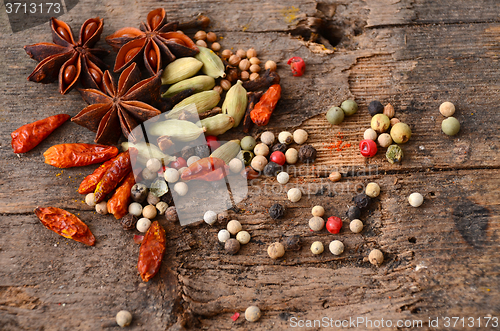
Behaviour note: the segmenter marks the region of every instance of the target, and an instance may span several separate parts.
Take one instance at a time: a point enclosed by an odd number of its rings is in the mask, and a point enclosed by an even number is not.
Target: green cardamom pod
[[[195,140],[202,134],[206,131],[206,128],[200,127],[193,123],[188,121],[172,119],[165,121],[153,123],[149,126],[148,125],[146,129],[148,133],[154,136],[168,136],[175,140],[186,142]]]
[[[129,142],[123,142],[121,145],[124,151],[130,148],[134,148],[138,150],[137,161],[142,164],[146,166],[148,159],[155,158],[161,161],[165,164],[167,164],[178,159],[174,156],[171,156],[162,152],[157,146],[149,143],[141,142],[136,144]]]
[[[203,63],[202,72],[209,76],[214,77],[212,78],[224,77],[226,76],[225,71],[225,67],[222,61],[219,56],[209,49],[204,47],[198,46],[200,52],[194,57]]]
[[[234,118],[229,115],[225,114],[219,114],[214,116],[206,118],[200,121],[200,125],[206,128],[206,134],[216,136],[220,135],[224,133],[233,127],[234,123]]]
[[[234,123],[233,127],[237,127],[243,118],[245,114],[248,100],[247,93],[245,89],[242,85],[242,81],[238,80],[238,82],[230,88],[226,95],[224,102],[222,106],[222,110],[223,114],[228,114],[234,118]]]
[[[197,93],[185,99],[179,103],[174,106],[171,112],[181,110],[186,107],[192,104],[196,107],[198,114],[200,114],[215,107],[219,103],[220,99],[220,95],[217,91],[209,90],[210,91],[205,91]]]
[[[212,89],[215,85],[215,81],[213,77],[206,75],[200,75],[187,79],[183,80],[173,85],[164,93],[162,95],[163,98],[169,98],[184,90],[192,88],[194,89],[194,93],[196,93]]]
[[[214,151],[212,152],[211,157],[222,159],[228,165],[230,161],[237,156],[241,149],[240,148],[240,140],[235,139],[237,140],[232,140],[222,145]]]
[[[202,67],[204,64],[195,58],[191,57],[186,57],[177,59],[169,64],[167,66],[164,70],[161,77],[162,85],[174,84],[181,81],[191,77],[195,75]]]

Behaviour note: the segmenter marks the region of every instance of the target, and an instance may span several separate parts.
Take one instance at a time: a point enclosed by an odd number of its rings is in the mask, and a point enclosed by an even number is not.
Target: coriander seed
[[[236,55],[242,59],[246,58],[247,51],[246,53],[246,51],[242,49],[238,49],[236,52]]]
[[[222,89],[226,91],[230,89],[232,85],[230,81],[226,79],[222,79],[220,82],[220,87],[221,85]]]
[[[207,33],[205,31],[201,30],[195,33],[197,34],[194,35],[194,39],[199,40],[205,40],[207,37]]]
[[[256,57],[257,57],[257,53],[255,49],[253,48],[249,48],[251,49],[248,49],[246,53],[246,57],[249,59]]]
[[[230,49],[227,49],[223,50],[221,54],[222,58],[227,59],[231,57],[229,56],[233,55],[232,51]]]
[[[249,68],[250,72],[255,73],[256,73],[260,72],[261,68],[258,64],[252,64]]]
[[[395,113],[394,107],[389,103],[385,106],[384,105],[383,114],[385,115],[390,119],[392,119],[394,117]]]
[[[208,42],[212,42],[212,43],[216,41],[217,39],[217,35],[213,32],[210,32],[206,33],[206,38]]]
[[[208,46],[205,40],[197,40],[196,43],[197,46],[199,46],[207,48]]]
[[[259,58],[255,57],[250,57],[252,58],[249,58],[250,63],[253,64],[260,64],[261,62]]]
[[[237,55],[232,55],[230,56],[228,61],[230,65],[235,66],[235,67],[238,66],[238,65],[241,60],[241,58]]]
[[[245,81],[249,80],[250,76],[250,73],[247,71],[242,71],[240,75],[240,79],[243,81]]]
[[[253,81],[259,78],[260,76],[258,73],[254,72],[255,73],[251,73],[249,78],[251,82],[252,81]]]
[[[213,42],[211,46],[211,49],[215,52],[216,52],[220,51],[221,47],[220,43],[216,42]]]
[[[251,65],[248,59],[244,59],[240,61],[238,66],[241,71],[245,71],[249,70],[249,69]]]
[[[277,70],[277,66],[276,62],[272,61],[273,60],[268,60],[265,64],[265,69],[267,70],[269,69],[271,71],[275,71]]]

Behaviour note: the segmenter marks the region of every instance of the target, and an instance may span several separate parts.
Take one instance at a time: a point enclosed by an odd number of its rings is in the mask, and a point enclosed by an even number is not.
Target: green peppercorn
[[[395,143],[402,144],[407,142],[410,138],[412,133],[410,127],[406,124],[402,122],[398,122],[400,123],[397,123],[392,127],[390,131],[390,135],[392,139]]]
[[[244,136],[246,137],[242,138],[240,143],[241,147],[243,150],[252,151],[255,147],[257,144],[255,138],[254,138],[251,136]]]
[[[402,150],[398,145],[394,144],[390,146],[389,146],[386,153],[386,157],[388,161],[392,164],[401,162],[401,159],[402,161],[404,155]]]
[[[350,116],[356,113],[358,109],[358,107],[357,103],[353,100],[345,100],[341,105],[340,107],[344,112],[346,116]]]
[[[373,116],[377,114],[382,114],[384,109],[384,107],[379,101],[375,100],[376,101],[371,101],[368,106],[368,110],[371,116]]]
[[[341,123],[344,119],[344,111],[339,107],[331,107],[326,114],[326,118],[329,123],[333,125],[337,125]]]
[[[246,166],[250,165],[251,162],[254,156],[253,152],[246,150],[242,150],[241,153],[241,155],[244,161],[245,165]]]
[[[450,136],[456,135],[460,130],[460,122],[454,117],[448,117],[447,119],[443,120],[442,125],[442,131],[446,134]]]

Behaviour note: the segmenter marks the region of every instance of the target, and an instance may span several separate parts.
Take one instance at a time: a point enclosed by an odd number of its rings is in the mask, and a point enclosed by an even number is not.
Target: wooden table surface
[[[24,53],[23,45],[51,41],[48,23],[13,34],[2,4],[0,12],[0,90],[2,94],[0,108],[0,233],[0,330],[88,330],[117,329],[113,318],[121,308],[133,312],[134,320],[130,330],[278,330],[293,329],[292,321],[326,318],[336,320],[363,318],[394,321],[392,327],[373,327],[386,330],[462,330],[461,319],[455,328],[445,328],[444,317],[474,318],[474,329],[485,329],[487,317],[500,318],[500,257],[497,250],[500,243],[499,101],[500,97],[500,7],[496,0],[458,1],[404,0],[354,1],[180,1],[83,0],[60,18],[77,30],[86,18],[99,16],[105,19],[103,37],[125,26],[138,26],[150,10],[164,5],[170,20],[187,21],[202,12],[209,16],[224,48],[256,48],[262,60],[275,59],[282,79],[283,95],[269,128],[276,133],[299,126],[310,132],[309,142],[319,151],[315,167],[298,166],[302,178],[293,177],[288,187],[299,186],[307,193],[298,204],[287,201],[285,191],[270,193],[276,180],[263,178],[250,188],[249,198],[238,205],[241,213],[233,215],[253,237],[235,256],[226,255],[216,239],[223,224],[182,227],[160,218],[167,231],[168,245],[160,274],[146,284],[140,280],[136,268],[139,247],[132,240],[133,232],[124,231],[113,217],[96,215],[76,191],[80,181],[96,167],[61,170],[43,163],[43,152],[52,145],[65,142],[93,142],[93,133],[69,121],[33,150],[17,157],[11,150],[9,133],[24,124],[59,113],[77,114],[86,105],[76,90],[61,96],[56,84],[42,85],[25,80],[37,63]],[[411,126],[414,136],[403,147],[406,157],[401,165],[389,165],[381,151],[374,159],[364,159],[356,148],[370,122],[366,104],[375,99],[394,105],[397,117]],[[362,218],[366,227],[360,235],[349,232],[347,219],[339,235],[309,232],[307,223],[312,205],[324,205],[328,215],[343,216],[357,187],[372,181],[379,183],[383,191]],[[73,212],[89,225],[98,242],[91,248],[46,230],[32,211],[37,206],[56,206]],[[323,34],[337,45],[324,44],[333,54],[292,34],[298,22],[321,16],[332,28]],[[358,113],[333,128],[321,114],[348,98],[354,98],[360,106]],[[455,103],[462,128],[458,135],[450,138],[442,133],[439,105],[446,100]],[[298,233],[305,243],[300,251],[288,251],[283,259],[272,261],[265,253],[269,244]],[[327,251],[316,257],[308,250],[312,242],[320,240],[326,245],[335,238],[343,241],[347,249],[338,258]],[[304,77],[293,77],[285,61],[292,56],[302,56],[308,65]],[[241,316],[235,323],[230,317],[236,312],[242,314],[249,305],[259,306],[264,316],[252,325]],[[271,221],[266,210],[277,201],[288,207],[285,220]],[[384,251],[385,261],[378,269],[367,262],[368,252],[376,247]],[[420,208],[411,208],[406,201],[411,192],[421,192],[426,200]],[[326,177],[335,168],[345,175],[335,187]],[[423,327],[396,327],[396,320],[423,321]],[[331,147],[343,140],[343,152]],[[106,62],[112,64],[116,53],[111,53]],[[439,317],[438,328],[428,322]],[[102,39],[99,45],[110,49]]]

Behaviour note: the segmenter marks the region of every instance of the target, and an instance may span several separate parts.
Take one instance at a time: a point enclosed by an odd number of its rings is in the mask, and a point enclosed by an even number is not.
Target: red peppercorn
[[[365,157],[371,157],[375,156],[377,152],[377,148],[376,143],[372,140],[368,139],[364,139],[359,143],[360,153]]]
[[[283,165],[284,165],[286,161],[286,157],[285,156],[282,152],[278,151],[276,151],[272,153],[270,157],[270,161],[278,164],[282,166]]]
[[[293,76],[301,76],[304,74],[305,70],[305,63],[303,59],[299,57],[293,57],[288,60],[287,64],[291,66],[291,68]]]
[[[187,167],[187,163],[185,159],[181,157],[177,157],[177,160],[170,163],[170,167],[177,169],[177,170],[183,167]]]
[[[220,147],[220,144],[217,138],[217,137],[209,135],[205,137],[207,144],[210,148],[212,152],[219,147]]]
[[[341,219],[339,217],[333,216],[331,217],[329,217],[326,224],[326,228],[330,233],[337,234],[339,233],[341,228],[343,224]]]

